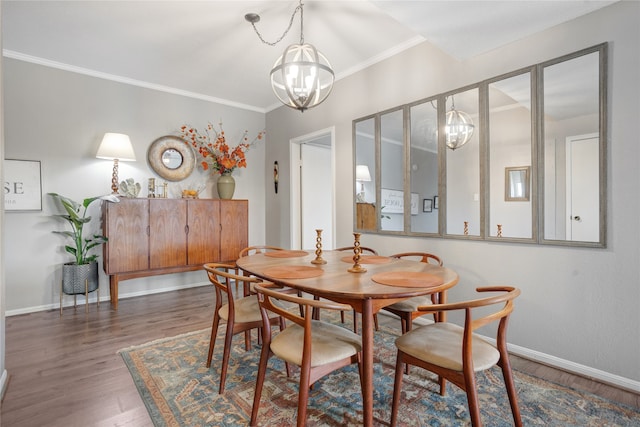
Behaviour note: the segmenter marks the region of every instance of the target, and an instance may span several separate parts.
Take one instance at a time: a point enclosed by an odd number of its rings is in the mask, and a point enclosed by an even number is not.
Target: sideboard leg
[[[114,310],[117,310],[118,306],[118,282],[119,282],[117,273],[115,274],[110,276],[110,297],[111,305]]]

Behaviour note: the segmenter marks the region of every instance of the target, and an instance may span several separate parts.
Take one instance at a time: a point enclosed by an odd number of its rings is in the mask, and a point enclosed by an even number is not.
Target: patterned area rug
[[[260,350],[258,345],[246,353],[242,333],[234,338],[225,393],[218,395],[220,361],[222,356],[224,325],[219,332],[211,370],[205,367],[210,329],[198,331],[129,348],[120,351],[155,426],[247,426],[250,416]],[[514,373],[524,426],[640,426],[640,411],[604,400],[596,396],[575,391],[516,371]],[[457,426],[470,425],[465,394],[455,386],[448,384],[446,397],[440,396],[435,376],[413,366],[409,376],[405,374],[399,426]],[[309,399],[308,426],[361,426],[362,402],[357,369],[348,367],[324,378],[314,386]],[[286,378],[283,363],[272,357],[267,373],[258,420],[262,426],[295,426],[298,384],[297,371],[291,379]],[[374,382],[374,424],[388,426],[393,386],[396,331],[382,327],[375,335],[376,344]],[[484,424],[488,426],[512,426],[513,422],[500,370],[495,368],[478,375],[481,411]]]

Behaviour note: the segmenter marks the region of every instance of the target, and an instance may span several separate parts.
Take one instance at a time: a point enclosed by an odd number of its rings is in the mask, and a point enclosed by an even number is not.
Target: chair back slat
[[[364,253],[365,252],[369,253],[373,255],[378,255],[377,251],[373,249],[368,247],[360,246],[360,250]],[[343,247],[335,249],[335,251],[353,251],[354,247],[355,246],[349,246],[347,247]]]
[[[436,255],[430,253],[422,252],[406,252],[404,253],[400,253],[392,255],[391,254],[391,258],[399,258],[397,259],[406,258],[412,258],[419,257],[421,261],[419,262],[436,264],[440,266],[444,266],[442,260]]]
[[[262,253],[270,251],[276,251],[283,250],[283,248],[273,246],[265,245],[253,245],[255,246],[250,246],[243,249],[239,252],[238,258],[240,258],[251,255],[256,254]]]

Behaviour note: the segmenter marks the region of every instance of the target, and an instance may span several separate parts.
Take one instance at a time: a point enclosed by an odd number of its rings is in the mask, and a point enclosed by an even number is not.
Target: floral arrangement
[[[194,147],[202,159],[201,163],[202,169],[206,171],[210,169],[218,174],[225,175],[231,174],[237,168],[243,168],[247,166],[245,153],[254,145],[264,137],[265,133],[264,131],[258,133],[256,137],[250,142],[248,138],[248,131],[244,132],[240,141],[233,149],[227,144],[224,130],[220,122],[218,131],[210,122],[203,133],[192,127],[184,125],[180,128],[181,137],[188,143]]]

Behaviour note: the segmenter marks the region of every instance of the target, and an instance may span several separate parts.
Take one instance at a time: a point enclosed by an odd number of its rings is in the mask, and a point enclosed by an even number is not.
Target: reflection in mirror
[[[489,207],[488,235],[495,237],[528,238],[533,238],[532,225],[532,203],[529,196],[531,185],[529,176],[532,154],[532,130],[531,73],[523,73],[488,84],[489,121],[489,162],[490,166],[489,189],[490,196]]]
[[[525,166],[523,167],[511,167],[505,168],[505,201],[529,201],[530,187],[530,166]]]
[[[599,193],[604,180],[600,170],[600,99],[599,52],[594,52],[543,68],[544,165],[544,238],[550,240],[561,240],[591,242],[599,242],[601,221]]]
[[[380,203],[381,215],[381,230],[394,231],[404,231],[404,170],[403,129],[403,110],[401,109],[381,115],[380,120],[381,149],[380,153],[381,163],[380,177],[381,183],[381,199]]]
[[[182,156],[177,150],[173,149],[166,149],[162,154],[162,161],[165,166],[169,169],[176,169],[180,167],[183,161]]]
[[[377,229],[377,217],[375,205],[376,191],[375,178],[376,180],[375,153],[375,122],[373,118],[369,118],[355,123],[354,128],[355,154],[355,181],[356,221],[355,228],[358,230],[368,230],[373,231]],[[368,171],[368,177],[365,175]]]
[[[465,145],[454,150],[446,148],[446,187],[447,191],[446,206],[446,234],[479,236],[481,231],[480,214],[480,173],[479,140],[480,129],[479,116],[479,90],[475,88],[466,91],[453,94],[447,96],[445,108],[448,113],[454,104],[456,109],[462,111],[468,115],[474,123],[475,129],[471,138]]]
[[[412,194],[417,194],[421,209],[413,210],[411,216],[411,231],[421,233],[438,233],[438,210],[433,209],[433,201],[438,194],[438,154],[437,131],[437,100],[432,100],[410,107],[410,114],[411,131],[410,136],[410,186]],[[432,207],[430,211],[428,205]]]

